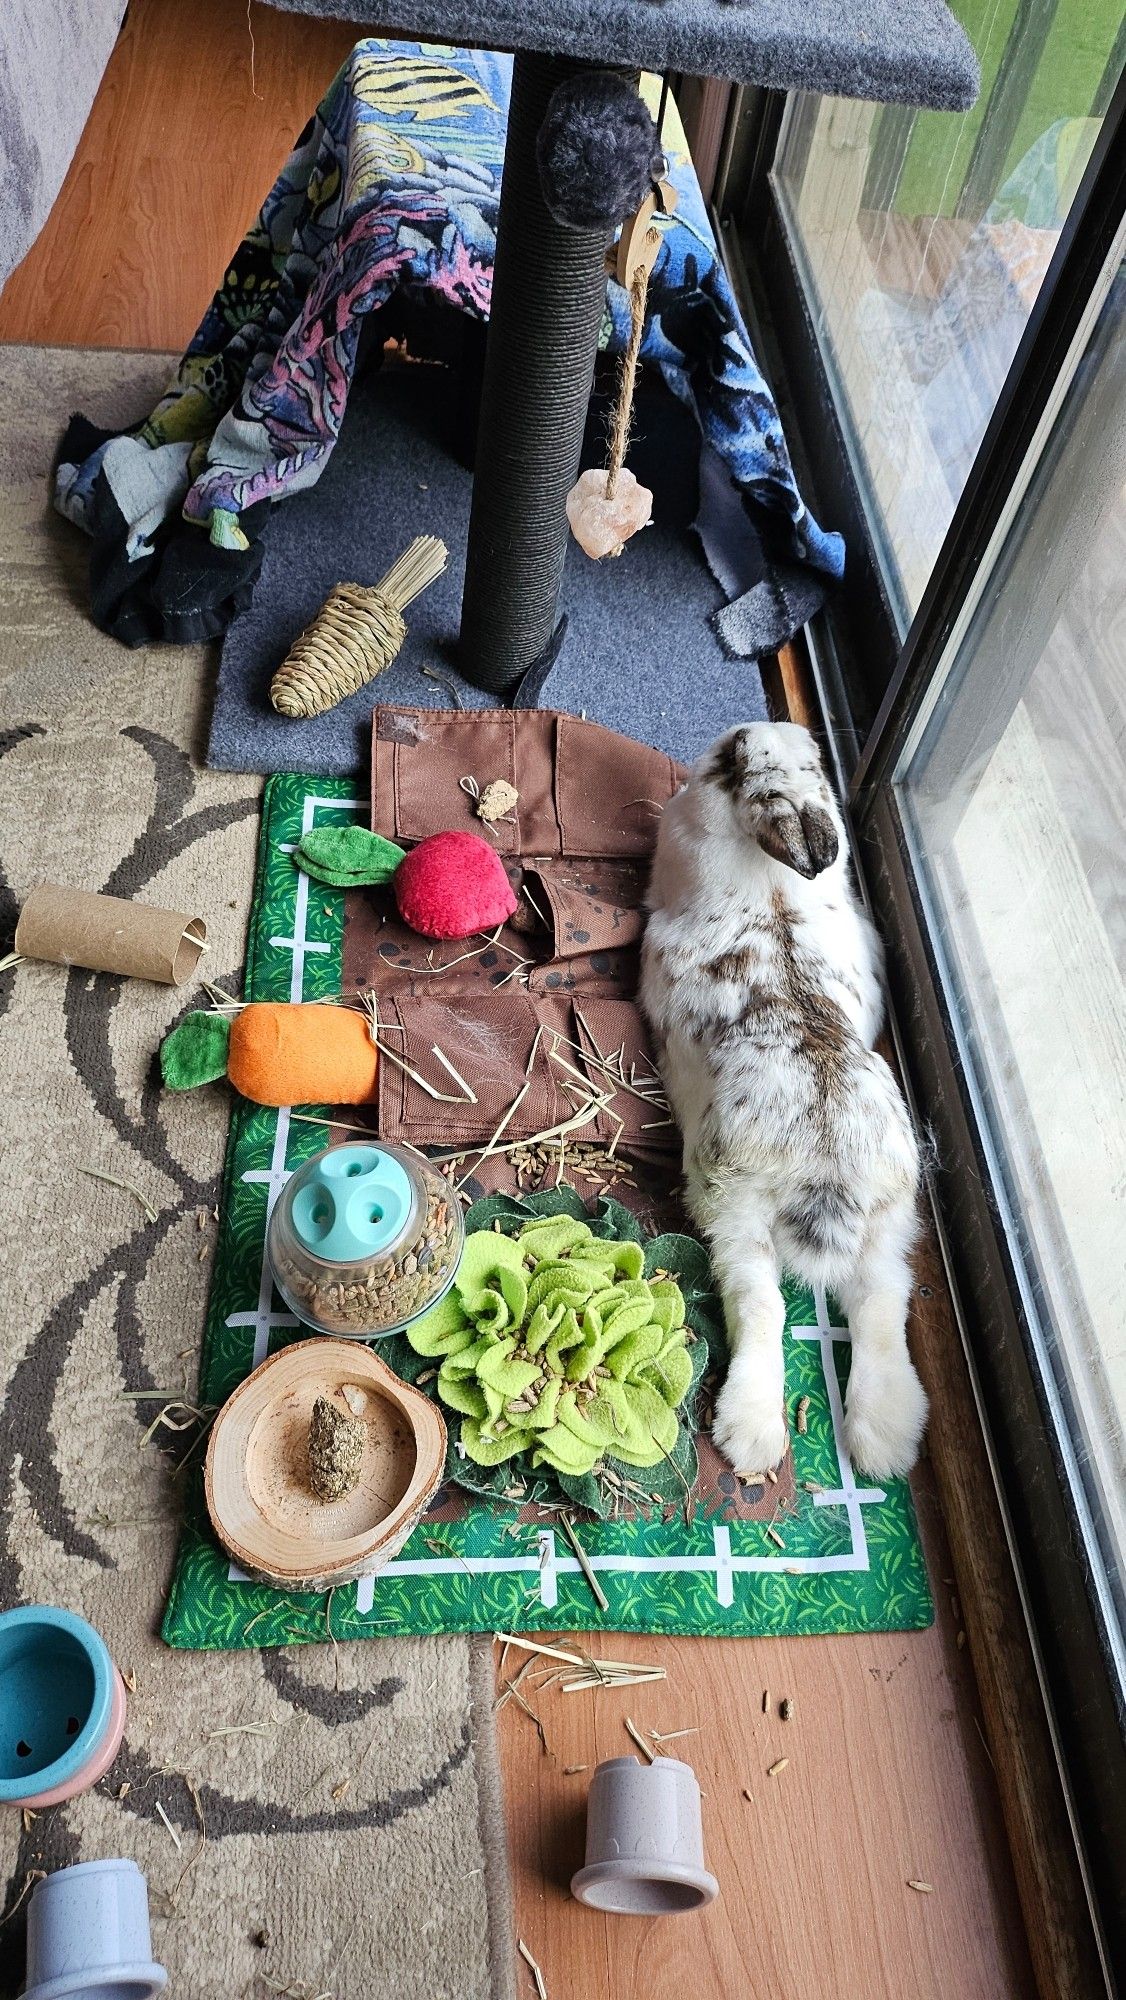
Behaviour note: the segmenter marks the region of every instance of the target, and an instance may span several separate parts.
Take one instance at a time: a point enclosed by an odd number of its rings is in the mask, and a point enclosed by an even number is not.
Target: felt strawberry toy
[[[513,915],[518,904],[498,853],[483,838],[465,831],[449,831],[428,836],[408,853],[389,840],[359,827],[315,829],[305,835],[292,856],[297,867],[317,880],[338,888],[392,884],[400,916],[411,928],[432,939],[458,939],[493,930]]]

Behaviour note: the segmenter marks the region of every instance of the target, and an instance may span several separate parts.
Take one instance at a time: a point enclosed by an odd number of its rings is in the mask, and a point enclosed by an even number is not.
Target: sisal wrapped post
[[[449,553],[440,538],[418,536],[381,581],[372,587],[343,581],[335,586],[314,621],[302,632],[271,682],[270,699],[275,711],[290,718],[305,719],[327,712],[391,665],[407,633],[402,613],[406,606],[445,569]]]

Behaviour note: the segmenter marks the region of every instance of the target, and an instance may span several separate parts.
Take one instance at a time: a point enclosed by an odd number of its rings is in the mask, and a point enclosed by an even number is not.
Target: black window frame
[[[1126,208],[1126,77],[1105,91],[1102,128],[1003,389],[910,628],[903,641],[880,570],[801,278],[769,180],[786,101],[776,93],[743,91],[734,98],[716,192],[715,219],[763,366],[777,394],[800,483],[823,523],[843,531],[849,551],[846,581],[809,629],[810,658],[836,772],[848,809],[866,893],[887,946],[891,1001],[912,1090],[935,1135],[939,1160],[934,1189],[972,1368],[976,1374],[1046,1703],[1111,1989],[1126,1991],[1126,1718],[1110,1638],[1039,1366],[1021,1282],[989,1176],[989,1165],[891,779],[992,538],[1005,515],[1121,235]]]

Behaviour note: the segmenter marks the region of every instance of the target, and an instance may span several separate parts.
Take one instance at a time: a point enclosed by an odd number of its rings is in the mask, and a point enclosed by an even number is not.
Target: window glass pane
[[[1126,646],[1126,276],[1120,270],[967,630],[940,679],[897,782],[897,794],[947,993],[1026,1292],[1027,1307],[1085,1528],[1121,1633],[1123,1556],[1126,1548]]]
[[[952,0],[982,62],[980,102],[964,116],[814,97],[791,99],[774,168],[774,189],[810,303],[885,575],[904,630],[918,602],[1058,238],[1126,53],[1121,0]]]

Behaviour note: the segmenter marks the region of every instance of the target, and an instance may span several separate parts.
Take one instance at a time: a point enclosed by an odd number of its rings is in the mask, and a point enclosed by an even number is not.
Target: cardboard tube
[[[32,890],[23,907],[15,933],[15,951],[22,957],[181,985],[192,973],[206,944],[206,924],[200,917],[53,884],[43,884]]]

